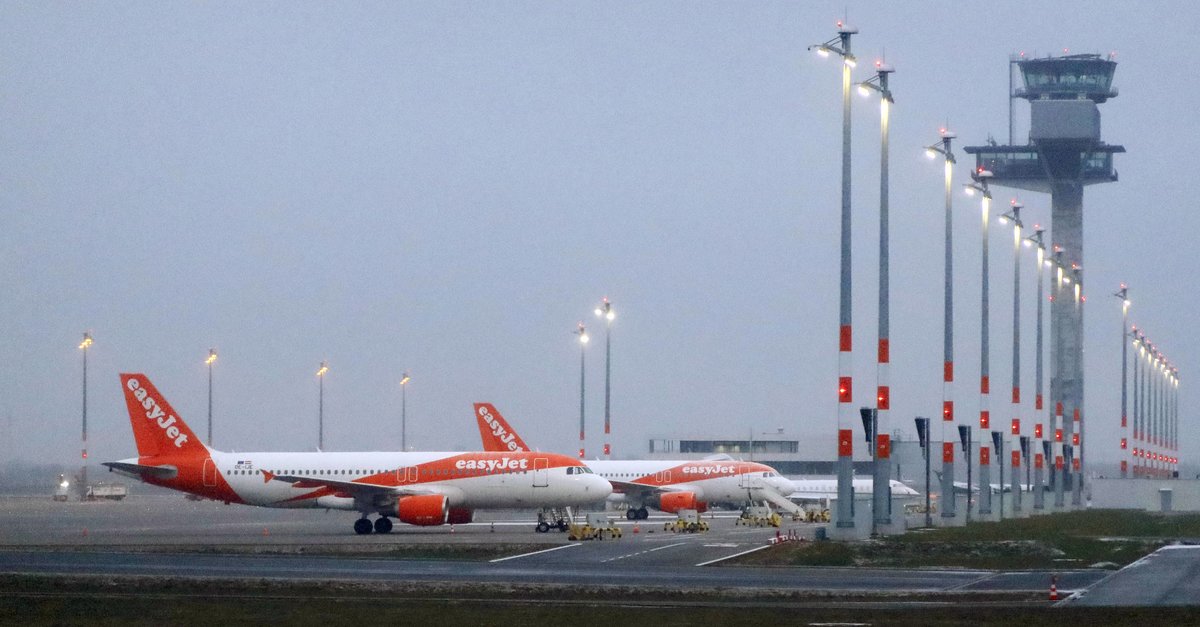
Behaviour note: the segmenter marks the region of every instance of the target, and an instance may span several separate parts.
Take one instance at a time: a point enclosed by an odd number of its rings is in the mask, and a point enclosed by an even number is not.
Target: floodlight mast
[[[859,83],[859,91],[868,97],[872,92],[879,93],[881,101],[881,154],[878,307],[877,380],[876,409],[876,440],[870,443],[875,447],[875,462],[873,466],[873,530],[891,524],[890,457],[890,438],[886,428],[890,402],[890,337],[889,286],[889,213],[888,198],[889,184],[888,173],[890,108],[894,100],[888,85],[889,75],[894,72],[893,66],[878,60],[875,64],[876,74],[867,80]]]
[[[953,308],[953,168],[955,161],[952,149],[952,140],[957,136],[944,127],[940,130],[940,142],[925,147],[928,158],[935,158],[940,154],[944,161],[944,273],[943,342],[943,403],[941,424],[942,458],[941,490],[942,496],[942,518],[951,519],[956,516],[956,507],[954,487],[954,443],[947,437],[946,426],[953,426],[955,421],[953,388],[954,374]],[[966,459],[970,464],[970,453],[966,452]]]
[[[836,38],[808,47],[824,57],[837,53],[842,59],[842,109],[843,115],[842,136],[841,224],[840,244],[841,252],[838,345],[838,453],[837,470],[838,478],[836,518],[836,528],[843,529],[854,529],[853,456],[853,441],[852,430],[848,428],[848,416],[852,408],[853,387],[851,369],[852,348],[851,271],[851,101],[850,97],[851,69],[856,66],[856,59],[851,51],[851,38],[858,30],[839,20]]]
[[[994,174],[988,170],[978,169],[972,173],[973,182],[965,185],[965,189],[970,196],[978,192],[981,196],[981,232],[982,236],[981,273],[981,319],[980,330],[981,334],[980,371],[980,416],[979,420],[981,432],[979,454],[980,515],[991,515],[990,466],[991,452],[983,435],[990,427],[990,417],[989,396],[990,392],[989,353],[989,238],[988,233],[991,196],[989,181]]]

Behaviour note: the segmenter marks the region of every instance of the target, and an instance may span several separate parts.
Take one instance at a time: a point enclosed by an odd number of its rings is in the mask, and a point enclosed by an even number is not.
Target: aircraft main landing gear
[[[355,521],[354,526],[354,530],[358,535],[363,535],[371,533],[373,528],[371,521],[364,517]]]
[[[386,516],[382,516],[374,522],[374,529],[376,533],[384,534],[392,532],[393,523]]]
[[[627,520],[644,520],[648,518],[648,510],[644,507],[635,509],[631,508],[626,511]]]

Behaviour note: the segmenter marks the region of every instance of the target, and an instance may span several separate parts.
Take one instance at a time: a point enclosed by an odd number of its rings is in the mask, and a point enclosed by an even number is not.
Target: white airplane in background
[[[571,457],[547,453],[507,452],[282,452],[226,453],[205,446],[143,374],[120,374],[139,457],[103,464],[113,470],[144,482],[224,502],[278,508],[326,508],[361,512],[361,517],[354,524],[355,533],[389,533],[393,527],[390,517],[411,525],[430,526],[470,522],[476,509],[566,507],[604,500],[612,491],[611,484]],[[372,524],[370,514],[380,515]]]
[[[769,502],[786,511],[797,513],[803,511],[785,497],[795,491],[793,484],[770,467],[760,463],[735,460],[726,455],[699,460],[599,460],[583,461],[595,473],[611,482],[614,490],[609,501],[628,503],[627,518],[631,520],[647,519],[649,505],[668,513],[675,513],[683,509],[693,509],[703,513],[711,503]],[[531,450],[491,403],[475,403],[475,414],[485,450],[514,453]]]
[[[797,490],[787,496],[793,500],[837,500],[837,478],[805,479],[791,479]],[[892,497],[905,497],[920,496],[919,492],[897,480],[890,480],[889,485]],[[859,496],[873,494],[873,478],[856,478],[851,481],[854,494]]]
[[[992,494],[1007,493],[1012,493],[1012,486],[1006,483],[1003,487],[997,483],[989,483]],[[964,494],[968,492],[968,486],[966,482],[957,481],[953,482],[955,494]],[[1034,487],[1030,484],[1020,484],[1022,492],[1034,492]],[[975,493],[979,492],[979,485],[975,484],[970,487],[970,492]],[[938,478],[938,486],[940,484],[942,473],[934,471]],[[1051,491],[1051,487],[1045,483],[1042,488],[1046,491]]]

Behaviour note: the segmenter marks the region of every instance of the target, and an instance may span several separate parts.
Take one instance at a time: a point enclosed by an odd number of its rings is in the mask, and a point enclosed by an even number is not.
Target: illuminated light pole
[[[1044,269],[1048,262],[1045,255],[1044,230],[1038,225],[1034,225],[1034,234],[1025,240],[1037,247],[1036,290],[1036,303],[1035,386],[1035,415],[1034,436],[1039,442],[1040,449],[1034,456],[1034,471],[1033,486],[1035,510],[1043,510],[1045,505],[1045,497],[1043,487],[1043,472],[1049,456],[1042,419],[1044,407],[1043,398],[1044,373],[1043,366],[1043,341]],[[1053,431],[1053,421],[1051,417],[1050,424]]]
[[[1052,384],[1052,402],[1054,407],[1053,422],[1055,457],[1054,471],[1052,475],[1052,480],[1055,496],[1054,506],[1059,509],[1065,506],[1064,488],[1069,476],[1069,469],[1067,461],[1068,446],[1064,438],[1064,432],[1068,432],[1069,424],[1064,419],[1064,404],[1060,389],[1057,394]],[[1053,302],[1063,290],[1063,286],[1071,281],[1064,274],[1064,268],[1062,263],[1063,251],[1057,244],[1054,248],[1052,267],[1055,273],[1051,298]],[[1052,356],[1062,351],[1064,330],[1062,328],[1064,317],[1052,315]]]
[[[1135,446],[1134,451],[1134,466],[1133,473],[1135,477],[1141,477],[1143,473],[1143,464],[1141,460],[1141,452],[1144,447],[1143,441],[1144,433],[1144,391],[1143,372],[1144,350],[1143,334],[1134,325],[1131,330],[1132,338],[1131,342],[1135,348],[1133,381],[1134,439]]]
[[[1072,488],[1072,505],[1076,507],[1082,505],[1082,487],[1086,469],[1084,425],[1082,414],[1083,385],[1084,381],[1080,378],[1077,389],[1077,395],[1076,404],[1072,409],[1073,435],[1071,440],[1072,448],[1072,470],[1074,474]],[[1084,299],[1082,291],[1082,268],[1074,264],[1072,268],[1073,279],[1074,311],[1074,320],[1082,322],[1082,306]],[[1074,331],[1074,346],[1082,346],[1082,324],[1077,324],[1072,326]]]
[[[217,359],[217,354],[215,348],[210,348],[208,356],[205,361],[208,372],[208,406],[207,417],[208,421],[207,430],[207,445],[213,447],[212,426],[213,390],[213,365]]]
[[[1172,431],[1171,446],[1172,453],[1177,455],[1178,450],[1178,431],[1179,427],[1178,404],[1179,385],[1180,383],[1178,368],[1173,368],[1173,382],[1171,416]],[[1178,466],[1178,456],[1172,457],[1172,463],[1176,470]]]
[[[615,313],[608,298],[604,297],[601,304],[594,311],[596,316],[603,319],[606,323],[605,344],[605,399],[604,430],[605,438],[603,450],[606,459],[611,459],[610,414],[611,386],[611,328]]]
[[[1172,453],[1178,453],[1178,429],[1179,425],[1178,414],[1178,402],[1179,386],[1180,382],[1178,368],[1173,371],[1173,383],[1174,387],[1172,395]],[[1178,463],[1177,457],[1174,462],[1177,467]]]
[[[1151,380],[1151,347],[1144,333],[1141,337],[1142,384],[1141,389],[1142,447],[1143,457],[1142,470],[1144,475],[1151,476],[1151,466],[1147,450],[1151,444],[1152,422],[1152,417],[1150,401],[1152,397]]]
[[[87,400],[87,364],[88,350],[93,343],[93,339],[89,332],[84,332],[82,341],[78,347],[82,352],[82,426],[81,469],[79,487],[81,500],[86,499],[88,481],[87,476],[87,411],[88,407]]]
[[[324,450],[323,441],[323,385],[324,377],[328,370],[327,361],[322,361],[316,375],[319,381],[319,412],[318,435],[318,450]]]
[[[402,410],[401,433],[401,451],[408,451],[406,440],[406,392],[407,384],[410,382],[411,378],[408,372],[404,370],[400,383],[402,391]]]
[[[580,348],[580,415],[580,438],[579,459],[585,459],[585,365],[586,346],[589,341],[589,337],[586,332],[585,326],[581,321],[574,333],[579,336]]]
[[[1120,451],[1120,478],[1128,478],[1128,463],[1125,452],[1128,446],[1128,428],[1127,413],[1128,391],[1128,378],[1127,367],[1128,363],[1127,340],[1129,330],[1128,315],[1130,304],[1127,285],[1121,282],[1118,292],[1114,293],[1115,297],[1121,299],[1122,305],[1122,328],[1120,337],[1121,341],[1122,366],[1121,370]]]
[[[1162,471],[1161,457],[1162,443],[1162,424],[1163,420],[1162,411],[1163,385],[1163,358],[1161,352],[1155,351],[1153,389],[1154,390],[1153,405],[1154,424],[1153,441],[1156,455],[1155,464],[1157,474],[1161,477]]]
[[[838,21],[837,36],[823,43],[808,47],[824,58],[837,53],[842,59],[842,103],[843,117],[842,140],[840,267],[838,390],[838,454],[837,471],[838,477],[837,528],[854,529],[853,459],[852,432],[847,423],[852,407],[852,372],[851,247],[851,101],[850,97],[851,69],[856,66],[856,60],[851,51],[851,38],[858,30]]]
[[[868,97],[872,91],[879,93],[881,100],[881,163],[880,196],[879,271],[878,318],[876,422],[876,462],[873,466],[873,517],[876,528],[891,524],[890,455],[890,435],[886,433],[887,418],[890,407],[890,326],[889,297],[889,218],[888,195],[889,186],[888,173],[890,108],[894,102],[893,95],[888,86],[889,76],[894,70],[893,66],[878,60],[875,64],[876,75],[858,84],[859,92]]]
[[[977,170],[972,175],[974,182],[966,185],[966,192],[972,196],[975,192],[981,193],[982,237],[981,289],[981,357],[980,380],[980,427],[982,432],[986,432],[990,427],[989,400],[990,387],[989,374],[989,273],[988,232],[991,195],[988,184],[993,172],[986,170]],[[986,441],[981,434],[979,459],[980,515],[991,515],[990,468],[990,460],[991,452],[986,445]]]
[[[1000,223],[1013,222],[1013,280],[1012,375],[1012,395],[1011,399],[1013,415],[1011,423],[1012,455],[1010,467],[1012,498],[1012,509],[1014,516],[1022,511],[1022,487],[1020,481],[1020,448],[1019,444],[1021,435],[1020,414],[1020,257],[1022,223],[1019,214],[1024,205],[1015,199],[1011,203],[1011,210],[1000,217]]]
[[[926,147],[926,155],[932,159],[942,154],[944,162],[944,291],[943,324],[943,405],[941,427],[943,472],[941,476],[942,518],[954,519],[956,506],[954,491],[954,445],[946,431],[947,426],[954,423],[954,397],[953,392],[954,370],[953,313],[953,254],[952,239],[953,209],[952,178],[955,161],[951,144],[956,135],[945,128],[940,131],[941,143]],[[970,500],[970,486],[968,485],[968,507]],[[970,458],[969,451],[966,455],[969,466]]]

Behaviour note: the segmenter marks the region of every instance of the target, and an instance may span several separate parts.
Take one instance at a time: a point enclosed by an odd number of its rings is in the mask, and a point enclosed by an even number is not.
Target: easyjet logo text
[[[130,378],[127,383],[127,387],[146,411],[145,415],[146,419],[152,421],[165,432],[166,437],[174,441],[174,445],[178,448],[182,448],[183,444],[188,441],[188,436],[180,432],[179,427],[175,425],[177,418],[172,415],[167,415],[154,399],[148,395],[147,389],[141,387],[137,379]]]
[[[736,468],[731,465],[708,465],[704,466],[684,466],[682,469],[683,474],[710,476],[721,475],[728,475],[735,474]]]
[[[490,412],[487,407],[479,407],[479,415],[492,430],[498,441],[508,447],[510,451],[517,451],[521,449],[515,441],[515,434],[508,431]]]
[[[512,459],[505,457],[498,459],[461,459],[456,462],[456,468],[462,470],[512,471],[521,470],[526,470],[528,467],[528,459]]]

